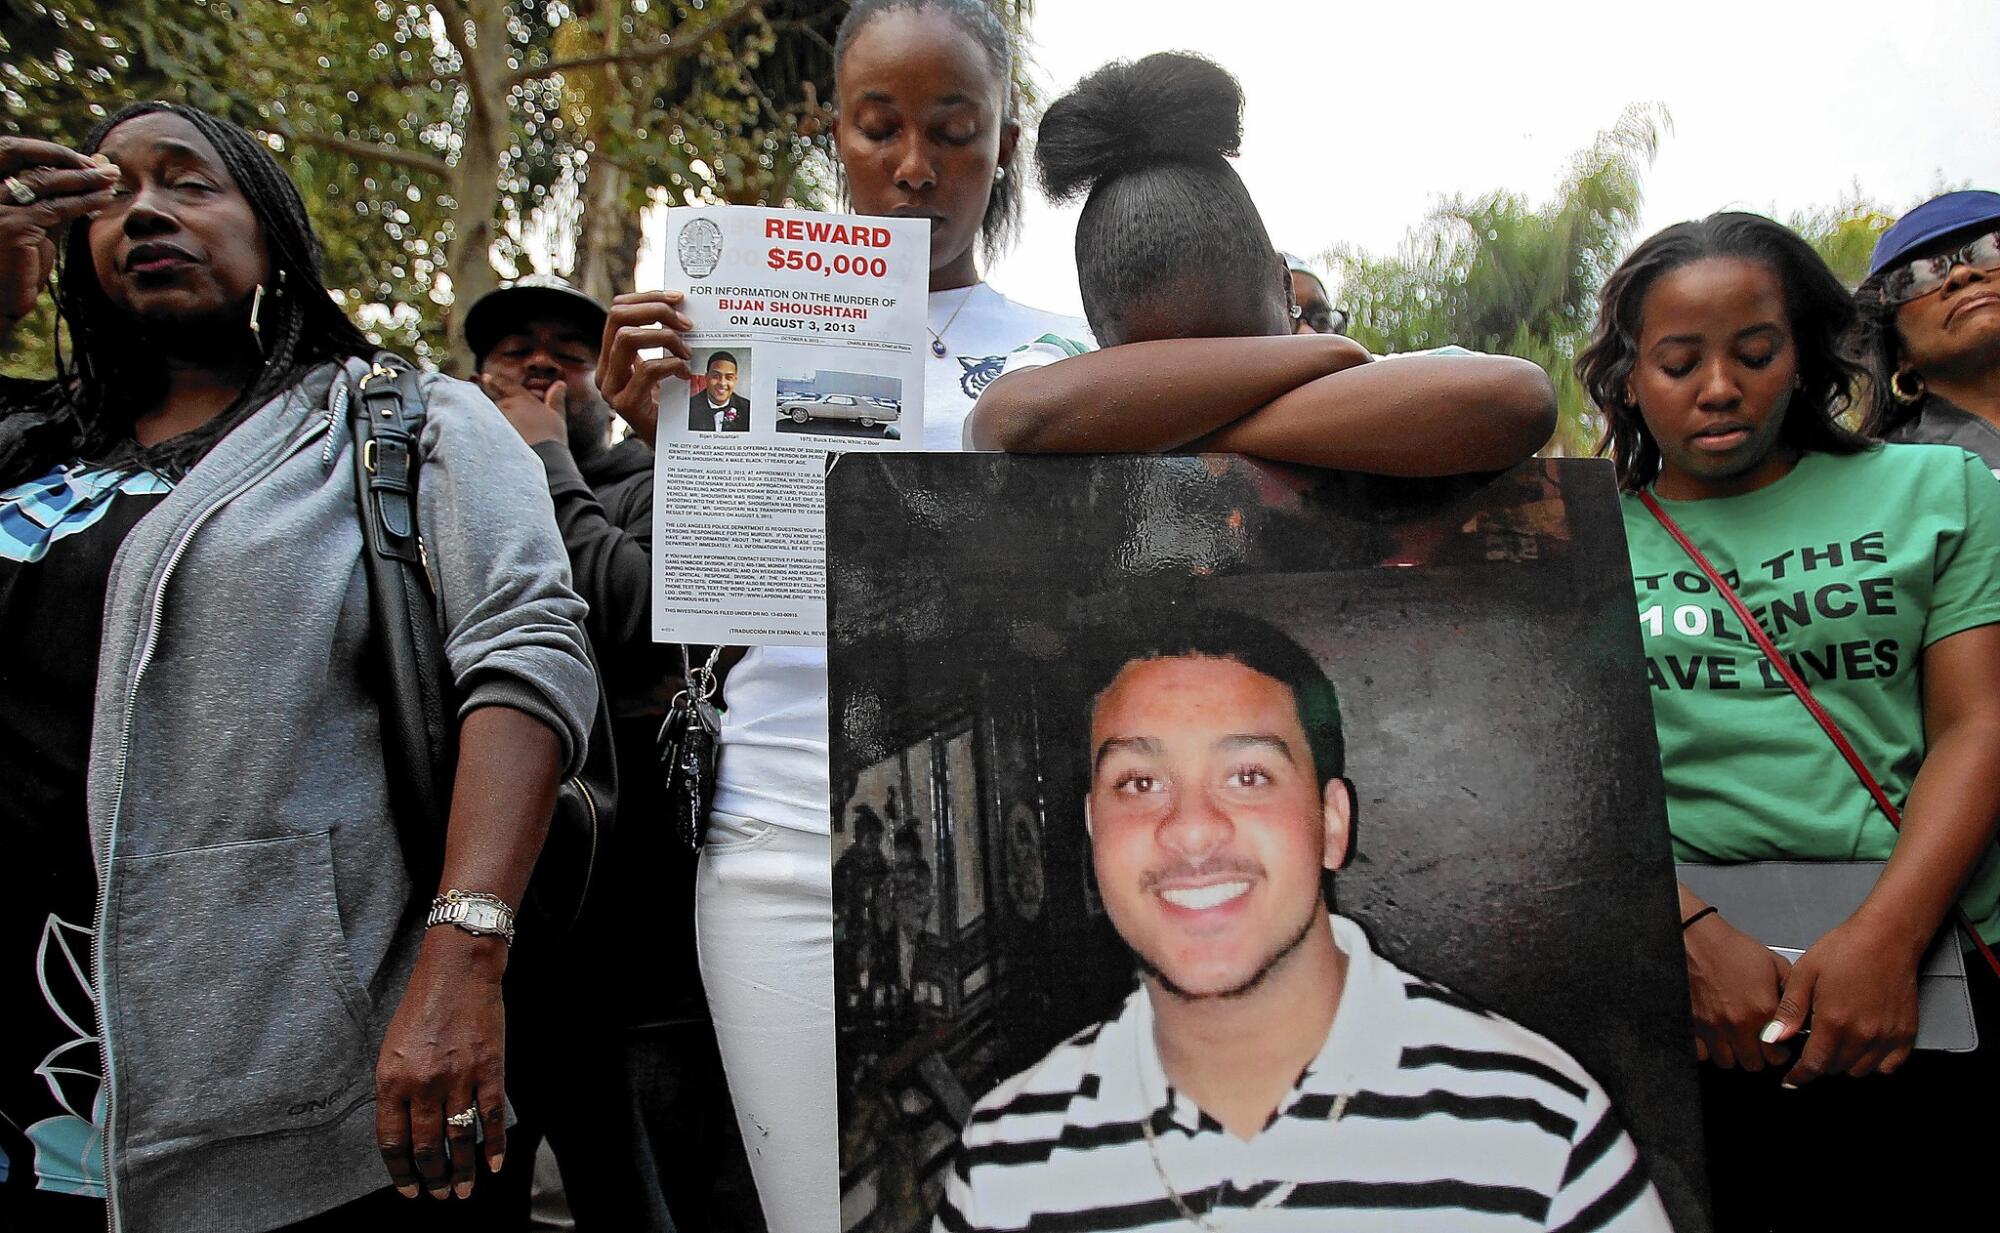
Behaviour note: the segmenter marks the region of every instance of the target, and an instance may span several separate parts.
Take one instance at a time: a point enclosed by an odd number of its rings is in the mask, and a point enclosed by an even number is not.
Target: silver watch
[[[515,936],[515,911],[499,898],[491,894],[450,889],[434,899],[425,922],[427,928],[447,923],[474,935],[496,935],[502,937],[510,947]]]

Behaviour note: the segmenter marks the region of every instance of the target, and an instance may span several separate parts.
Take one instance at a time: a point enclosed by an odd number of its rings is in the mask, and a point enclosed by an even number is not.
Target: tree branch
[[[732,27],[760,11],[759,6],[747,2],[740,7],[693,30],[676,32],[671,41],[553,61],[519,69],[509,75],[508,85],[517,85],[556,74],[592,67],[656,63],[672,60],[693,52],[709,37]]]
[[[432,174],[448,179],[454,175],[454,169],[441,158],[426,153],[329,134],[309,131],[294,131],[281,134],[292,142],[352,155],[359,158],[382,162]]]

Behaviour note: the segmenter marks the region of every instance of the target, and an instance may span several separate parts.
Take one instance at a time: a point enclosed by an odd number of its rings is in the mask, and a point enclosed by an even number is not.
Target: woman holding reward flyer
[[[756,647],[729,674],[717,791],[698,881],[697,920],[703,975],[728,1079],[766,1215],[773,1233],[820,1232],[838,1227],[827,682],[823,648]],[[1044,334],[1078,337],[1084,323],[1013,302],[980,280],[978,249],[990,257],[1005,243],[1020,214],[1023,192],[1013,161],[1020,130],[1012,84],[1016,53],[1008,31],[981,0],[855,0],[836,42],[836,143],[853,209],[861,215],[927,217],[932,227],[923,447],[955,451],[971,404],[1013,349]],[[649,442],[655,436],[659,382],[692,377],[679,291],[666,290],[617,296],[608,319],[597,384],[613,406]]]

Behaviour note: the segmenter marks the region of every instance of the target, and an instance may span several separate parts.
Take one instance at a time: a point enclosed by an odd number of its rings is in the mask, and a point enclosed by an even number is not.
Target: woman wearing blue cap
[[[1863,426],[1888,440],[1952,444],[1971,450],[2000,473],[2000,192],[1965,190],[1941,195],[1913,209],[1884,233],[1873,254],[1869,275],[1855,294],[1861,313],[1861,355],[1870,375]]]

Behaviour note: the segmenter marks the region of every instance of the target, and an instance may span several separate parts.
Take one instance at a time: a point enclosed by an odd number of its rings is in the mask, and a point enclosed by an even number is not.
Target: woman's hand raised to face
[[[32,139],[0,137],[0,332],[5,332],[31,311],[55,264],[57,231],[60,227],[110,205],[119,174],[118,168],[56,144]]]
[[[612,408],[648,446],[656,446],[659,384],[667,378],[692,379],[691,352],[682,334],[693,326],[679,308],[685,297],[676,291],[632,292],[616,296],[607,315],[596,378],[599,391]],[[663,348],[665,355],[642,359],[641,351]]]

